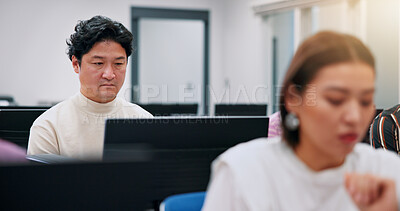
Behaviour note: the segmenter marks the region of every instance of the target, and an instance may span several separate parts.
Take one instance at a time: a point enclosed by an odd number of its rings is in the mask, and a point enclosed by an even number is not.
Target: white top
[[[85,160],[102,159],[105,125],[106,118],[152,118],[151,114],[143,109],[139,106],[118,98],[108,103],[97,103],[87,98],[80,93],[52,107],[37,118],[31,127],[27,155],[42,154],[55,154]]]
[[[370,173],[395,179],[398,202],[400,195],[400,160],[394,153],[376,150],[365,144],[357,144],[352,152],[347,157],[344,164],[339,167],[317,172],[310,169],[296,156],[294,152],[280,137],[271,139],[263,138],[241,144],[228,150],[220,156],[213,162],[211,180],[208,189],[203,211],[219,210],[242,211],[248,210],[257,211],[273,210],[271,211],[288,211],[347,210],[358,210],[345,189],[344,182],[344,176],[346,172]]]

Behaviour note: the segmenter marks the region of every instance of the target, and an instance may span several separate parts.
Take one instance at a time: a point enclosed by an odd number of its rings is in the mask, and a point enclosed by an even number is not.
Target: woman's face
[[[374,94],[374,70],[369,66],[363,63],[357,62],[351,63],[341,63],[327,66],[318,71],[314,78],[307,86],[301,97],[293,98],[291,102],[292,105],[290,110],[296,114],[300,120],[299,135],[300,142],[295,151],[302,150],[302,153],[317,153],[321,157],[326,157],[333,161],[342,162],[346,155],[351,152],[356,143],[363,138],[375,112],[375,108],[373,100]]]

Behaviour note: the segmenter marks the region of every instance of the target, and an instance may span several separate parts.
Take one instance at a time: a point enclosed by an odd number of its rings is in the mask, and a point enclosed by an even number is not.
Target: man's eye
[[[98,62],[94,63],[92,63],[99,66],[103,64],[104,63]]]

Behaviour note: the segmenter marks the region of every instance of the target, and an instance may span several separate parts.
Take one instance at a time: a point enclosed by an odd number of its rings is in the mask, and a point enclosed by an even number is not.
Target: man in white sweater
[[[150,113],[138,106],[116,97],[124,82],[128,58],[132,52],[132,44],[133,36],[122,24],[101,16],[96,16],[88,20],[81,21],[75,26],[75,31],[67,42],[68,48],[68,54],[75,72],[79,75],[80,85],[80,92],[68,99],[54,106],[37,118],[31,128],[28,146],[28,155],[41,154],[55,154],[85,160],[97,160],[102,158],[105,118],[146,118],[153,117]]]

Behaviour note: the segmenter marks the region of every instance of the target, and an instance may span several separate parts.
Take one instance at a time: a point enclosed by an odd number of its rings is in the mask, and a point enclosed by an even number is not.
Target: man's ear
[[[285,102],[285,107],[288,112],[298,113],[301,105],[303,104],[302,100],[303,100],[300,92],[295,85],[294,86],[293,84],[289,86],[285,93],[285,98],[284,96]]]
[[[79,74],[80,68],[79,62],[77,58],[76,58],[74,54],[72,57],[72,65],[74,69],[75,72]]]

